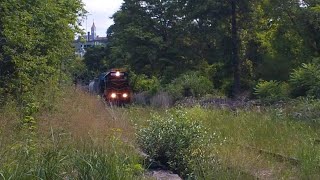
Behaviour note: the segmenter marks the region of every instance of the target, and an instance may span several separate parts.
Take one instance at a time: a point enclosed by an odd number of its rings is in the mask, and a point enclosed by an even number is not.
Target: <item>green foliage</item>
[[[135,75],[133,72],[131,75],[131,83],[134,91],[137,92],[141,92],[146,91],[152,94],[154,94],[158,92],[160,88],[160,81],[154,76],[153,76],[150,78],[143,74],[139,75]]]
[[[138,142],[141,147],[153,160],[158,161],[164,165],[166,165],[172,170],[185,177],[192,177],[193,169],[196,164],[202,160],[208,158],[205,153],[207,149],[203,148],[208,144],[209,140],[205,129],[197,120],[189,118],[185,111],[179,110],[173,110],[162,116],[157,115],[153,115],[149,121],[148,119],[148,126],[140,128],[137,134]]]
[[[124,152],[124,150],[120,151],[120,149],[126,149],[128,152],[130,149],[118,139],[113,137],[108,140],[111,142],[111,149],[107,150],[99,145],[96,145],[92,147],[88,144],[80,151],[74,155],[75,157],[72,163],[75,169],[78,173],[77,175],[79,179],[92,179],[90,178],[99,179],[133,179],[137,177],[143,173],[143,169],[136,156],[132,153]]]
[[[131,144],[125,143],[122,140],[125,134],[134,132],[127,132],[125,129],[130,123],[114,114],[118,122],[124,120],[125,127],[118,130],[118,126],[112,123],[113,119],[106,112],[104,108],[98,110],[101,104],[93,97],[81,91],[75,91],[72,86],[65,89],[65,95],[60,98],[58,102],[53,102],[55,107],[55,111],[45,111],[37,104],[30,103],[21,109],[18,107],[14,101],[6,103],[6,106],[0,108],[0,152],[1,156],[0,161],[0,179],[122,179],[126,180],[139,179],[143,179],[143,174],[142,161],[135,149]],[[21,123],[21,110],[28,116],[23,117],[25,128],[19,128]],[[91,128],[89,127],[96,123],[100,124]],[[40,110],[41,114],[35,114]],[[88,125],[88,119],[90,119],[90,123]],[[100,119],[103,113],[103,119]]]
[[[213,92],[213,85],[211,81],[206,77],[202,75],[198,72],[190,72],[181,75],[175,79],[169,84],[168,84],[166,88],[169,93],[175,98],[173,99],[179,99],[186,96],[200,97],[210,93]]]
[[[225,81],[224,80],[225,77],[227,77],[224,71],[225,70],[224,63],[218,63],[208,64],[208,62],[204,61],[199,65],[199,72],[201,72],[201,76],[202,75],[209,78],[209,80],[213,82],[214,87],[218,89],[219,87],[220,89],[222,85]]]
[[[68,61],[67,67],[68,65],[68,76],[74,80],[81,81],[84,83],[84,82],[88,82],[91,77],[89,77],[89,73],[84,61],[84,60],[78,57],[74,58],[76,59],[71,59],[69,63]]]
[[[107,47],[102,46],[98,46],[96,47],[88,48],[86,53],[84,56],[84,62],[86,66],[88,73],[89,75],[90,73],[91,78],[94,77],[98,76],[100,73],[105,72],[110,69],[110,64],[109,59],[107,55],[108,55],[109,48]]]
[[[318,98],[320,98],[320,74],[319,65],[312,63],[305,64],[305,63],[301,65],[303,66],[296,69],[291,73],[290,80],[290,84],[292,87],[292,92],[293,96],[297,97],[300,96],[307,96],[305,95],[312,96]]]
[[[318,3],[311,1],[304,6],[299,6],[299,3],[289,0],[277,1],[267,0],[263,1],[253,0],[248,1],[240,0],[236,6],[238,35],[236,42],[239,50],[232,53],[233,45],[230,19],[231,15],[231,5],[233,1],[218,2],[209,0],[204,0],[199,3],[191,1],[173,1],[165,0],[160,3],[156,1],[149,0],[139,3],[129,0],[125,0],[120,10],[113,15],[115,24],[108,29],[108,34],[110,42],[110,51],[106,52],[112,63],[118,66],[128,66],[135,72],[139,74],[145,74],[150,77],[154,76],[161,78],[161,82],[166,84],[172,81],[177,75],[192,71],[200,71],[213,82],[216,88],[222,88],[228,95],[233,87],[232,83],[235,64],[232,60],[232,55],[239,51],[239,56],[241,91],[251,90],[258,79],[288,81],[291,71],[302,63],[307,63],[313,57],[319,56],[319,46],[320,42],[318,17],[319,13]]]
[[[225,29],[220,27],[212,30],[212,27],[217,27],[215,23],[217,23],[216,16],[222,11],[218,2],[214,9],[218,11],[208,16],[205,15],[209,8],[213,8],[209,1],[204,1],[203,6],[193,2],[183,3],[185,2],[175,2],[166,0],[162,3],[148,0],[143,4],[136,3],[132,1],[126,0],[123,4],[120,11],[116,12],[113,16],[115,23],[108,31],[110,35],[110,43],[112,47],[111,55],[113,62],[118,62],[123,65],[128,65],[137,73],[160,77],[166,83],[174,79],[176,75],[192,70],[198,70],[199,65],[204,61],[210,64],[221,61],[223,52],[226,48],[219,47],[214,48],[216,44],[225,44],[220,37],[225,37]],[[199,22],[194,21],[199,18]],[[162,11],[157,10],[162,9]]]
[[[69,143],[65,137],[59,139],[59,142],[48,141],[49,139],[41,141],[41,145],[39,144],[36,146],[37,150],[30,151],[30,149],[22,142],[17,142],[12,146],[11,150],[6,152],[2,151],[1,153],[7,157],[0,160],[0,177],[7,179],[61,179],[65,178],[74,179],[128,179],[126,180],[137,179],[142,174],[143,170],[138,158],[129,147],[122,143],[117,139],[111,138],[105,140],[109,142],[109,146],[103,147],[105,145],[98,145],[93,142],[83,142],[79,144],[73,144],[74,140],[69,139]]]
[[[319,152],[316,148],[312,147],[304,147],[303,149],[302,147],[298,155],[298,158],[301,159],[301,166],[302,177],[304,177],[307,179],[317,179],[319,176],[316,175],[319,173],[319,167],[320,157],[318,153]]]
[[[233,94],[233,88],[234,84],[233,79],[229,78],[225,78],[227,79],[222,79],[223,82],[220,88],[222,93],[226,96],[230,98],[235,98]],[[249,78],[245,79],[246,78],[241,78],[240,81],[240,87],[241,91],[252,92],[252,90],[256,84],[255,81]]]
[[[5,96],[13,96],[22,107],[32,103],[37,103],[49,97],[56,96],[58,85],[64,82],[68,68],[68,62],[74,54],[72,44],[74,38],[74,34],[80,31],[78,24],[78,18],[85,13],[82,2],[78,0],[38,1],[29,1],[5,0],[0,2],[0,86]]]
[[[270,81],[260,81],[256,86],[254,89],[255,92],[254,93],[257,97],[265,101],[271,102],[283,100],[289,98],[289,92],[290,94],[289,85],[286,83],[272,80]]]
[[[265,154],[258,151],[263,150],[270,153],[280,154],[286,157],[296,157],[302,163],[292,169],[292,165],[283,167],[280,171],[274,173],[273,176],[277,179],[287,178],[312,179],[318,179],[319,175],[319,171],[315,165],[319,164],[320,150],[314,140],[319,138],[320,132],[318,126],[300,121],[295,121],[291,118],[285,117],[280,119],[276,117],[269,111],[265,111],[260,107],[255,107],[251,109],[233,111],[218,109],[196,107],[194,108],[187,108],[183,109],[187,117],[201,123],[206,129],[207,135],[213,135],[212,141],[208,142],[209,146],[205,147],[205,152],[211,151],[211,155],[220,161],[213,163],[213,159],[206,156],[205,161],[197,161],[193,170],[195,179],[256,179],[252,175],[256,170],[257,166],[263,167],[263,170],[279,168],[279,161],[269,153]],[[135,122],[146,128],[150,127],[144,122],[147,120],[155,120],[150,118],[147,108],[140,108],[139,110],[135,109],[135,117],[138,119]],[[161,119],[166,120],[167,113],[160,112]],[[160,142],[162,136],[158,136],[159,138],[152,138],[155,142]],[[298,102],[294,102],[288,106],[290,108]],[[301,103],[301,107],[308,108],[305,103],[304,107]],[[153,147],[158,148],[157,144],[155,143]],[[286,114],[283,108],[281,113]],[[151,136],[157,133],[150,132]],[[158,134],[161,133],[155,129]]]

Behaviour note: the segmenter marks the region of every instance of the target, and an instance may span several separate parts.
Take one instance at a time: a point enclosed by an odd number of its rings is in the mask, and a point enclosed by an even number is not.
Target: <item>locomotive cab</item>
[[[115,69],[110,71],[106,73],[105,77],[105,81],[104,96],[106,101],[108,102],[120,104],[126,104],[131,102],[132,93],[131,89],[129,85],[129,77],[127,72]]]

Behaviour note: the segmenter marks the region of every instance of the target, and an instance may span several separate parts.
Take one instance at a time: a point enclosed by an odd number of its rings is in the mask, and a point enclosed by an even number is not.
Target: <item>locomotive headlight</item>
[[[112,93],[110,97],[114,99],[117,97],[116,93]]]
[[[127,92],[126,94],[125,92],[122,96],[123,98],[127,98],[128,96]]]
[[[120,72],[118,70],[115,75],[118,77],[120,77]]]

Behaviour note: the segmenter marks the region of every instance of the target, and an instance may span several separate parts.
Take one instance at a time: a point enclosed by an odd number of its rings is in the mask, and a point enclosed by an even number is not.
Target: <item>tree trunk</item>
[[[232,32],[232,55],[233,71],[234,79],[232,91],[232,97],[235,98],[236,98],[240,91],[240,68],[239,63],[238,44],[237,24],[236,15],[236,0],[231,0],[232,12],[232,20],[231,24]]]

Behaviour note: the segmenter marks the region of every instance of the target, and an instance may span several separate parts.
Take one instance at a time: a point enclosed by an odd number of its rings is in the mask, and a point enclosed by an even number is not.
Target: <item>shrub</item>
[[[209,144],[205,135],[206,133],[205,129],[198,122],[193,119],[188,118],[187,114],[180,110],[176,110],[170,113],[168,111],[165,116],[161,116],[153,115],[151,119],[147,122],[150,124],[146,127],[140,129],[137,134],[138,139],[138,143],[145,152],[150,155],[150,157],[164,165],[168,166],[172,170],[185,177],[189,176],[190,177],[193,171],[194,163],[192,162],[201,162],[201,158],[206,159],[204,146]]]
[[[259,98],[262,100],[270,102],[272,102],[287,99],[289,96],[289,87],[287,83],[270,80],[272,81],[260,81],[256,86],[254,90],[255,91],[254,94]]]
[[[140,92],[147,91],[153,94],[157,93],[160,87],[160,82],[157,78],[153,76],[150,78],[149,79],[146,75],[142,74],[143,75],[133,75],[132,79],[132,83],[133,89],[135,92]]]
[[[221,88],[221,91],[228,97],[232,97],[232,96],[233,80],[231,79],[224,79],[224,80],[220,88]]]
[[[170,95],[172,95],[175,100],[180,99],[187,96],[200,97],[210,93],[213,89],[213,85],[211,81],[206,77],[202,75],[198,72],[188,72],[190,73],[183,74],[177,78],[172,81],[166,88]]]
[[[222,92],[225,96],[233,98],[235,98],[233,93],[234,80],[231,78],[225,78],[224,80],[223,78],[223,82],[220,88]],[[240,92],[248,92],[248,90],[252,90],[256,83],[253,80],[242,78],[240,80]],[[235,97],[238,98],[239,98],[239,96]],[[249,93],[252,94],[252,92]]]
[[[303,63],[301,68],[296,69],[292,72],[290,77],[290,81],[289,81],[292,88],[292,95],[296,97],[301,96],[313,96],[317,98],[320,98],[320,71],[319,66],[313,63],[309,63],[307,64]]]

